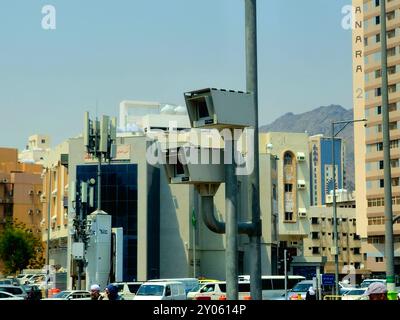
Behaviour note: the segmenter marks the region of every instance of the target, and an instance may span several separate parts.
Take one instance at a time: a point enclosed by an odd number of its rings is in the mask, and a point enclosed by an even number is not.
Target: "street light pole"
[[[49,186],[47,200],[48,200],[47,225],[47,236],[46,247],[47,245],[46,252],[46,289],[45,296],[48,297],[48,287],[50,275],[50,255],[49,251],[50,239],[50,230],[51,224],[50,226],[51,212],[51,192],[52,186],[51,181],[52,183],[51,175],[52,177],[52,171],[50,167],[48,167]]]
[[[336,196],[336,179],[335,156],[335,143],[334,139],[335,135],[334,130],[335,124],[336,123],[332,122],[332,135],[331,139],[332,157],[333,182],[333,212],[334,226],[334,230],[335,260],[335,294],[339,296],[339,289],[338,285],[339,279],[339,268],[338,245],[338,238],[337,219]]]
[[[386,1],[380,1],[381,8],[380,17],[381,31],[380,35],[381,45],[381,72],[382,84],[381,88],[382,104],[382,122],[383,142],[384,164],[384,195],[385,231],[385,251],[386,273],[386,282],[388,291],[395,291],[394,270],[394,255],[393,232],[393,227],[392,194],[390,154],[389,116],[388,103],[389,105],[388,90],[387,55],[387,42],[386,19]]]
[[[255,231],[250,236],[250,253],[252,261],[250,265],[250,286],[251,296],[253,300],[262,300],[261,271],[261,230],[260,207],[259,180],[259,158],[258,101],[257,46],[257,19],[256,0],[245,0],[245,28],[246,50],[246,88],[248,92],[253,93],[254,99],[254,112],[255,116],[254,135],[254,165],[253,172],[250,176],[249,192],[252,196],[251,202],[252,204],[252,223]]]
[[[335,137],[346,127],[351,123],[358,122],[364,122],[368,120],[364,119],[359,119],[357,120],[333,121],[331,125],[331,147],[332,153],[333,187],[333,210],[334,232],[334,245],[335,251],[334,249],[335,263],[335,294],[339,296],[339,253],[338,238],[337,215],[336,192],[336,174],[335,151]],[[344,124],[339,131],[335,133],[335,124]]]

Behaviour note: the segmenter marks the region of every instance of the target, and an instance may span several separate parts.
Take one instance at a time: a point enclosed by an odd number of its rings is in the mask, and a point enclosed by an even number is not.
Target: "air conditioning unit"
[[[306,184],[304,180],[298,180],[297,184],[297,188],[300,189],[304,189],[306,188]]]
[[[299,208],[298,212],[298,216],[301,218],[306,218],[307,216],[307,210],[304,208]]]
[[[28,212],[29,215],[32,215],[33,214],[33,210],[31,209],[29,209]]]
[[[43,193],[41,196],[40,194],[40,201],[42,202],[46,202],[46,197]]]
[[[30,195],[33,195],[35,193],[33,192],[35,191],[32,190],[28,191],[29,196]]]
[[[297,152],[297,153],[296,157],[298,161],[305,161],[306,159],[305,154],[302,152]]]
[[[3,179],[2,180],[3,183],[8,183],[8,179],[5,178]]]
[[[39,197],[42,193],[42,191],[40,190],[39,191],[38,189],[37,194]]]
[[[40,209],[36,209],[36,214],[40,214],[41,212],[41,210]]]

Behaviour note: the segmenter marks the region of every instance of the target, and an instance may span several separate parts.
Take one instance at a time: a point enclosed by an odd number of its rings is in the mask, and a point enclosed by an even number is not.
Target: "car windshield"
[[[65,298],[72,292],[68,291],[63,291],[53,296],[55,298]]]
[[[200,290],[200,289],[203,285],[204,284],[200,284],[198,285],[197,285],[190,290],[189,292],[196,292]]]
[[[298,283],[300,284],[296,284],[293,288],[292,291],[295,292],[307,292],[308,290],[312,285],[313,284],[307,283],[302,283],[304,284]]]
[[[159,285],[142,285],[137,292],[136,295],[141,296],[161,296],[163,295],[164,287],[165,286]]]
[[[369,281],[363,281],[361,284],[361,288],[365,288],[369,287],[370,284],[374,282],[382,282],[384,281],[375,280],[371,280]]]
[[[361,295],[365,293],[365,290],[361,290],[359,289],[357,290],[351,290],[345,293],[347,294],[344,295]]]

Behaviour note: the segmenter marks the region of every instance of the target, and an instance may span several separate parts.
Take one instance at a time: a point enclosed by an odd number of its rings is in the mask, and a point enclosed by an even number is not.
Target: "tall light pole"
[[[393,227],[392,194],[390,154],[389,116],[388,103],[389,105],[388,90],[387,55],[387,41],[386,18],[386,1],[381,0],[380,3],[381,7],[380,18],[381,30],[380,34],[381,46],[381,73],[382,83],[381,87],[382,105],[382,124],[383,142],[384,164],[384,195],[385,229],[385,251],[386,273],[386,282],[388,291],[395,291],[394,270],[394,255],[393,232]]]
[[[52,172],[51,167],[47,167],[48,171],[49,183],[48,182],[49,187],[48,196],[47,221],[47,239],[46,244],[47,248],[46,249],[46,266],[47,264],[46,273],[46,289],[45,296],[48,297],[48,287],[50,276],[50,248],[49,250],[50,242],[50,231],[51,225],[50,221],[51,217],[51,213],[52,187]]]
[[[246,50],[246,88],[248,92],[253,93],[254,97],[254,111],[255,116],[254,139],[254,165],[253,172],[250,177],[250,183],[249,188],[251,188],[250,193],[252,197],[251,201],[252,205],[252,221],[254,232],[250,236],[250,254],[252,260],[250,266],[250,287],[252,300],[262,300],[261,273],[261,230],[260,207],[259,180],[259,146],[258,123],[258,101],[257,46],[257,19],[256,0],[245,0],[245,28]]]
[[[333,181],[333,208],[334,230],[334,245],[335,267],[335,294],[339,296],[339,253],[338,238],[337,217],[336,194],[336,180],[335,147],[335,138],[348,124],[356,122],[363,122],[368,121],[365,119],[361,119],[357,120],[351,120],[337,121],[333,121],[331,125],[331,141],[332,159]],[[335,125],[339,124],[343,125],[338,132],[335,133]]]

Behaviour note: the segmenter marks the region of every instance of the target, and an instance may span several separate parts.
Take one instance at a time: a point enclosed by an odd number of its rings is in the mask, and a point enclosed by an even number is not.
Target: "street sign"
[[[334,285],[335,283],[335,275],[333,274],[323,274],[322,277],[322,285]]]

